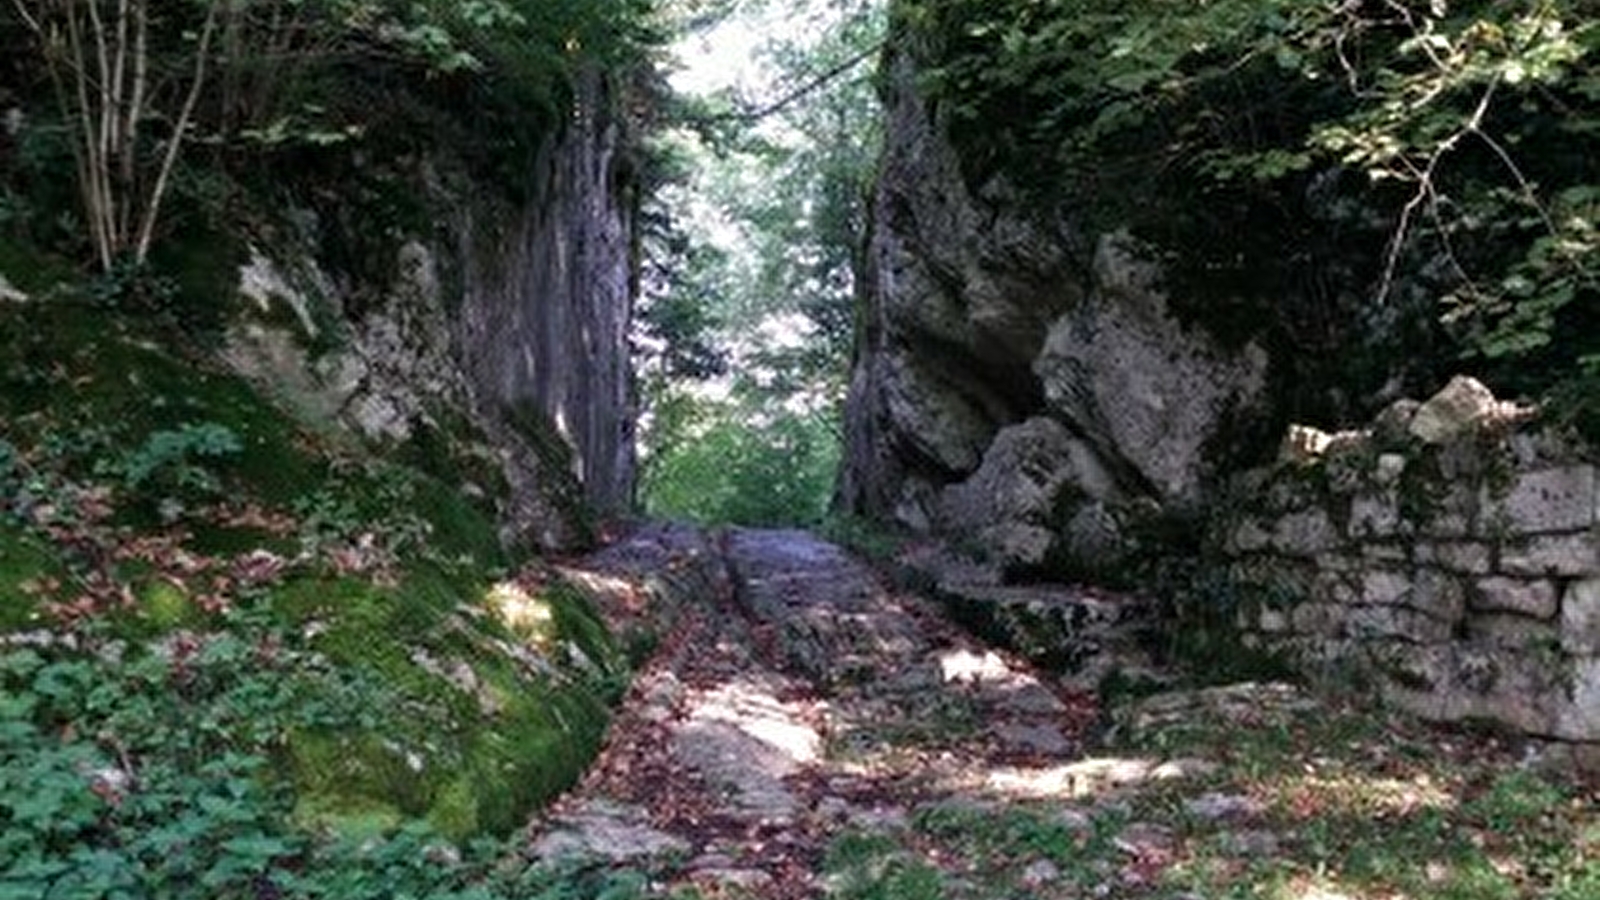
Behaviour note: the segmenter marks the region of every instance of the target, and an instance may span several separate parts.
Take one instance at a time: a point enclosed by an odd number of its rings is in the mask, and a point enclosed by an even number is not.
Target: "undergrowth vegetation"
[[[284,415],[246,382],[216,368],[166,323],[111,310],[64,286],[35,301],[0,304],[0,855],[0,898],[519,897],[631,896],[639,877],[531,871],[506,843],[536,807],[572,783],[591,759],[627,675],[627,662],[581,594],[499,545],[492,494],[466,495],[443,450],[422,470],[377,455],[350,437],[310,430]]]
[[[654,455],[646,461],[641,488],[649,515],[708,524],[733,524],[747,526],[815,526],[823,522],[828,512],[841,443],[834,424],[823,412],[802,413],[767,410],[743,404],[700,404],[686,398],[678,404],[686,419],[673,423],[673,432],[658,435]]]
[[[849,831],[836,837],[826,857],[831,897],[867,900],[1106,897],[1111,898],[1333,898],[1427,897],[1451,900],[1580,900],[1600,892],[1600,825],[1593,814],[1598,797],[1578,783],[1542,776],[1491,735],[1450,732],[1346,705],[1332,705],[1279,718],[1259,710],[1243,719],[1193,712],[1159,726],[1124,731],[1069,780],[1070,795],[954,800],[917,809],[902,829]],[[1092,773],[1145,768],[1171,759],[1173,774],[1134,778],[1120,784],[1096,784]]]

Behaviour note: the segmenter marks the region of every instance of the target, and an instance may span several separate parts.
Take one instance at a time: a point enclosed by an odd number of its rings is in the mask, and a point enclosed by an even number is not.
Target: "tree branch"
[[[783,110],[820,89],[882,51],[885,43],[879,42],[812,78],[779,99],[759,108],[709,117],[706,121],[714,123],[727,121],[756,122],[769,117]]]
[[[143,264],[146,260],[168,181],[204,84],[211,42],[216,26],[220,4],[213,3],[209,6],[199,40],[193,80],[165,152],[157,179],[151,190],[135,250],[135,262]]]

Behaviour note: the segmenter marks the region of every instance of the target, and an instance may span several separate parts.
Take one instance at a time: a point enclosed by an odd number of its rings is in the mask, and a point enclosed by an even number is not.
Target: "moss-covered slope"
[[[283,800],[284,826],[372,832],[422,818],[453,839],[507,832],[582,771],[603,733],[607,703],[623,679],[625,663],[585,601],[558,581],[511,577],[515,564],[497,542],[491,498],[465,498],[438,475],[374,453],[345,435],[311,432],[172,335],[59,289],[45,298],[0,304],[0,655],[34,654],[169,661],[171,682],[146,688],[187,698],[189,662],[224,644],[255,648],[232,662],[245,694],[211,697],[228,716],[186,723],[206,731],[207,746],[266,759],[261,776]],[[137,709],[85,709],[61,739],[95,745],[108,754],[145,726]],[[14,714],[49,735],[47,705]],[[8,691],[26,692],[29,666],[0,677]],[[53,751],[43,742],[15,748],[20,753]]]

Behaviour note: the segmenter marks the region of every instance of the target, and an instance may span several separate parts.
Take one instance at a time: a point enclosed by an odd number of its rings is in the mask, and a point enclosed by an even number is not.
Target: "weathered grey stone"
[[[1205,822],[1216,822],[1227,819],[1249,818],[1261,815],[1265,810],[1265,806],[1261,800],[1245,794],[1229,794],[1214,792],[1209,792],[1184,802],[1184,809],[1192,817]]]
[[[1500,570],[1511,575],[1534,576],[1544,575],[1581,576],[1600,573],[1600,541],[1591,533],[1537,536],[1503,548],[1500,555]]]
[[[1451,484],[1447,488],[1428,499],[1421,521],[1416,523],[1421,534],[1435,538],[1464,538],[1469,536],[1478,511],[1478,493],[1466,485]]]
[[[1393,493],[1363,493],[1352,499],[1347,530],[1348,536],[1354,539],[1390,538],[1400,530],[1401,520],[1398,496]]]
[[[1561,603],[1561,646],[1568,653],[1581,656],[1600,656],[1600,579],[1587,579],[1569,584]]]
[[[1407,561],[1409,557],[1408,551],[1403,545],[1391,543],[1369,544],[1362,547],[1361,552],[1361,558],[1365,563],[1391,566],[1401,564]]]
[[[1325,569],[1320,570],[1314,579],[1311,594],[1320,601],[1342,604],[1354,604],[1362,602],[1365,591],[1364,581],[1367,571],[1365,563],[1359,563],[1343,570]]]
[[[1049,859],[1037,859],[1024,868],[1020,876],[1021,883],[1027,888],[1036,889],[1059,881],[1062,873],[1059,867]]]
[[[1595,521],[1596,497],[1595,471],[1593,466],[1579,465],[1533,472],[1517,473],[1506,490],[1487,485],[1481,489],[1479,531],[1483,533],[1536,534],[1588,529]]]
[[[1569,741],[1600,742],[1600,656],[1588,656],[1572,660],[1570,664],[1570,702],[1563,707],[1557,721],[1556,736]]]
[[[1068,756],[1076,746],[1056,726],[1049,724],[1017,722],[1005,722],[995,727],[994,734],[998,741],[1009,750],[1049,756]]]
[[[996,424],[974,403],[953,386],[932,373],[907,352],[886,354],[881,387],[886,414],[900,436],[919,452],[951,473],[968,473],[978,468],[985,449],[995,435]]]
[[[1403,398],[1393,402],[1374,419],[1373,432],[1376,439],[1385,445],[1396,445],[1407,441],[1410,436],[1410,426],[1423,404],[1413,399]]]
[[[1283,633],[1290,630],[1291,624],[1289,615],[1286,611],[1277,609],[1262,609],[1256,619],[1255,625],[1260,631],[1272,634]]]
[[[530,858],[546,862],[599,858],[616,862],[635,862],[681,855],[690,849],[688,841],[650,826],[648,813],[644,809],[599,801],[591,801],[578,810],[561,815],[551,823],[549,829],[530,846],[527,852]]]
[[[1518,579],[1500,576],[1479,579],[1475,582],[1471,605],[1476,610],[1509,612],[1538,619],[1549,619],[1555,616],[1558,606],[1557,590],[1554,582],[1547,579]]]
[[[1383,662],[1389,677],[1384,694],[1402,707],[1431,720],[1457,722],[1477,719],[1501,722],[1526,733],[1544,735],[1555,734],[1561,719],[1570,714],[1568,694],[1560,685],[1571,673],[1553,670],[1547,661],[1509,654],[1498,648],[1456,643],[1399,648]]]
[[[1357,639],[1382,638],[1393,637],[1420,644],[1448,643],[1454,633],[1452,623],[1404,606],[1356,606],[1349,608],[1345,616],[1346,634]]]
[[[1291,612],[1292,629],[1296,634],[1335,637],[1344,634],[1344,624],[1348,607],[1334,603],[1309,602],[1296,605]]]
[[[1245,723],[1288,722],[1297,716],[1316,711],[1321,705],[1301,689],[1285,683],[1245,682],[1217,687],[1164,692],[1140,699],[1112,710],[1113,722],[1132,733],[1146,732],[1177,724],[1193,724],[1208,721],[1220,723]]]
[[[1327,512],[1319,507],[1284,516],[1274,524],[1272,543],[1276,549],[1286,554],[1311,558],[1334,548],[1339,540],[1337,532]]]
[[[1061,526],[1059,548],[1064,565],[1074,572],[1094,572],[1118,565],[1125,560],[1128,550],[1124,540],[1122,520],[1102,501],[1089,501],[1078,506]]]
[[[1382,487],[1389,487],[1394,485],[1403,477],[1408,465],[1408,460],[1404,455],[1396,453],[1384,453],[1379,455],[1373,474],[1373,482]]]
[[[1309,480],[1290,476],[1277,478],[1268,482],[1264,489],[1246,494],[1252,504],[1260,506],[1260,512],[1278,514],[1305,510],[1322,504],[1325,498],[1321,490]]]
[[[1441,620],[1452,623],[1459,621],[1465,615],[1467,590],[1462,578],[1436,569],[1423,568],[1416,571],[1409,603],[1412,607]]]
[[[1315,562],[1320,569],[1332,573],[1341,573],[1357,571],[1367,566],[1366,560],[1361,556],[1335,552],[1322,554],[1316,557]]]
[[[1252,517],[1243,519],[1228,533],[1227,548],[1231,553],[1250,553],[1261,550],[1269,546],[1272,540],[1272,533],[1262,526],[1259,520]]]
[[[939,498],[937,523],[945,533],[972,535],[989,558],[1004,565],[1039,566],[1057,545],[1056,516],[1063,490],[1072,489],[1074,496],[1105,499],[1116,495],[1115,483],[1091,450],[1053,419],[1037,418],[1001,430],[972,478],[946,489]],[[1115,522],[1111,521],[1103,543],[1091,528],[1096,522],[1085,522],[1075,536],[1084,543],[1084,553],[1102,552],[1116,543]]]
[[[1457,376],[1443,389],[1419,407],[1408,428],[1409,435],[1428,444],[1442,444],[1447,443],[1466,433],[1485,417],[1494,412],[1497,402],[1492,392],[1480,382],[1467,376]]]
[[[1499,648],[1505,651],[1533,654],[1544,654],[1547,658],[1559,644],[1558,628],[1554,623],[1541,621],[1518,615],[1506,614],[1479,614],[1468,620],[1467,639],[1473,642]]]
[[[1491,552],[1489,547],[1480,543],[1445,542],[1441,543],[1416,543],[1412,549],[1413,558],[1418,564],[1435,566],[1455,572],[1467,574],[1488,574],[1491,569]]]
[[[1394,605],[1407,602],[1411,596],[1413,585],[1412,579],[1409,574],[1400,571],[1375,569],[1362,573],[1361,582],[1360,603],[1368,605]]]
[[[1074,675],[1089,672],[1098,675],[1144,655],[1137,649],[1150,624],[1153,606],[1125,597],[1122,602],[1110,602],[1087,591],[1061,587],[1000,587],[943,583],[932,591],[956,620],[981,637],[1051,669]]]
[[[884,66],[886,128],[891,135],[881,163],[859,285],[866,299],[846,412],[845,459],[841,467],[839,502],[844,508],[877,517],[932,511],[915,500],[907,507],[903,482],[919,478],[943,485],[974,470],[996,429],[1039,413],[1038,391],[1029,369],[1054,321],[1081,302],[1088,280],[1084,253],[1072,252],[1080,238],[1067,223],[1020,202],[999,178],[975,191],[963,176],[961,161],[945,136],[945,124],[918,86],[917,66],[908,52],[894,52]],[[920,379],[913,389],[901,384],[908,367],[903,358],[914,359]],[[940,420],[945,407],[955,407],[959,420]]]
[[[1171,315],[1159,287],[1159,271],[1143,258],[1144,252],[1126,236],[1109,236],[1101,240],[1094,261],[1095,293],[1054,325],[1033,367],[1050,407],[1069,421],[1104,457],[1132,467],[1156,492],[1158,500],[1197,501],[1204,482],[1215,472],[1215,460],[1207,459],[1207,448],[1231,417],[1242,415],[1261,401],[1266,384],[1267,354],[1253,345],[1242,352],[1228,351],[1202,331],[1184,326]]]

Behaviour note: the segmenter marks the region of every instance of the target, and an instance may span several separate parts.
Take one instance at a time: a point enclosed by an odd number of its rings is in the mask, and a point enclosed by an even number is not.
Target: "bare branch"
[[[135,260],[141,264],[146,260],[168,181],[205,81],[211,42],[216,28],[220,4],[212,3],[208,8],[200,36],[192,83],[164,155],[156,182],[152,187],[135,251]]]
[[[753,110],[714,116],[708,121],[715,122],[730,121],[755,122],[776,114],[820,89],[881,52],[884,45],[881,41],[808,80],[787,94],[763,107]]]
[[[43,38],[44,33],[38,19],[32,15],[23,0],[12,0],[12,4],[28,29]]]
[[[1402,157],[1402,162],[1419,187],[1402,209],[1400,220],[1388,246],[1384,271],[1376,298],[1376,303],[1383,304],[1391,291],[1398,268],[1400,254],[1408,237],[1413,216],[1421,203],[1430,202],[1430,209],[1437,213],[1437,197],[1434,179],[1436,171],[1446,155],[1453,151],[1467,134],[1478,131],[1501,81],[1497,78],[1491,81],[1480,98],[1472,114],[1464,125],[1436,146],[1420,169]],[[1465,274],[1452,254],[1452,262],[1465,279]]]

